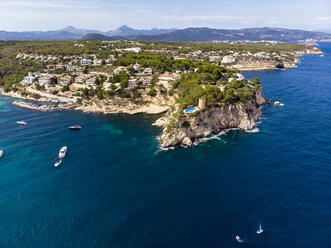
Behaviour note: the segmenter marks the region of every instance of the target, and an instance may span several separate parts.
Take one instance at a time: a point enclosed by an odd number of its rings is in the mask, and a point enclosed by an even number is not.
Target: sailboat
[[[261,234],[263,231],[262,226],[261,228],[261,223],[259,223],[259,229],[257,230],[257,234]]]

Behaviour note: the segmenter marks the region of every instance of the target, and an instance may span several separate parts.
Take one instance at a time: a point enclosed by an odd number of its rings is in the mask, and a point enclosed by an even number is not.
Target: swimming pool
[[[185,113],[192,113],[196,111],[198,109],[194,108],[192,108],[184,110]]]

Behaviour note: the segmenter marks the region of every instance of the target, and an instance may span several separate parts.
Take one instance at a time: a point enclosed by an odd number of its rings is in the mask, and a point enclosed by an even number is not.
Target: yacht
[[[59,154],[59,158],[64,158],[66,155],[67,150],[67,146],[65,146],[61,148]]]
[[[75,126],[69,126],[69,129],[72,130],[80,130],[81,128],[81,126],[77,125],[73,125]]]
[[[17,121],[15,122],[19,125],[23,125],[26,126],[27,124],[27,122],[23,121]]]

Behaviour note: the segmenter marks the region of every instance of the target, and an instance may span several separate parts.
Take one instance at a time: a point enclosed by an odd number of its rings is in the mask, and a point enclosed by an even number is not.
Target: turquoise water
[[[321,43],[321,49],[326,52],[324,58],[317,55],[306,56],[296,69],[273,71],[245,73],[247,77],[259,76],[263,84],[264,96],[284,103],[284,107],[264,106],[261,121],[254,133],[233,130],[219,137],[192,148],[160,151],[156,139],[162,130],[151,125],[159,116],[137,115],[133,116],[92,114],[65,111],[45,113],[21,109],[11,105],[12,99],[0,97],[0,143],[6,155],[0,160],[0,247],[191,247],[330,247],[331,191],[330,171],[331,135],[331,43]],[[68,145],[68,153],[59,168],[53,166],[60,147]],[[68,130],[68,125],[79,124],[83,128],[76,132]],[[17,126],[16,120],[26,120],[29,124],[25,127]],[[256,231],[260,221],[264,232],[257,237]],[[235,240],[236,235],[246,239],[247,243],[240,243]]]
[[[193,108],[189,108],[191,109],[187,109],[183,112],[188,113],[192,113],[197,109]]]

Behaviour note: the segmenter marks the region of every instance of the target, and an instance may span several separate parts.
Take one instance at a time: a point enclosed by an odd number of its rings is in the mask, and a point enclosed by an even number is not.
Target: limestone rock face
[[[265,104],[265,100],[262,96],[262,87],[257,89],[255,98],[247,102],[224,106],[210,107],[205,110],[200,111],[196,114],[192,115],[186,115],[176,122],[175,127],[170,130],[170,131],[165,128],[162,134],[159,138],[162,147],[169,147],[179,145],[191,146],[193,142],[199,142],[200,139],[211,135],[220,133],[222,130],[230,128],[238,128],[244,130],[250,130],[255,127],[255,123],[261,115],[261,111],[259,106]],[[169,123],[165,119],[169,119],[170,114],[165,117],[161,117],[164,119],[156,122]],[[184,121],[186,125],[183,125]]]

